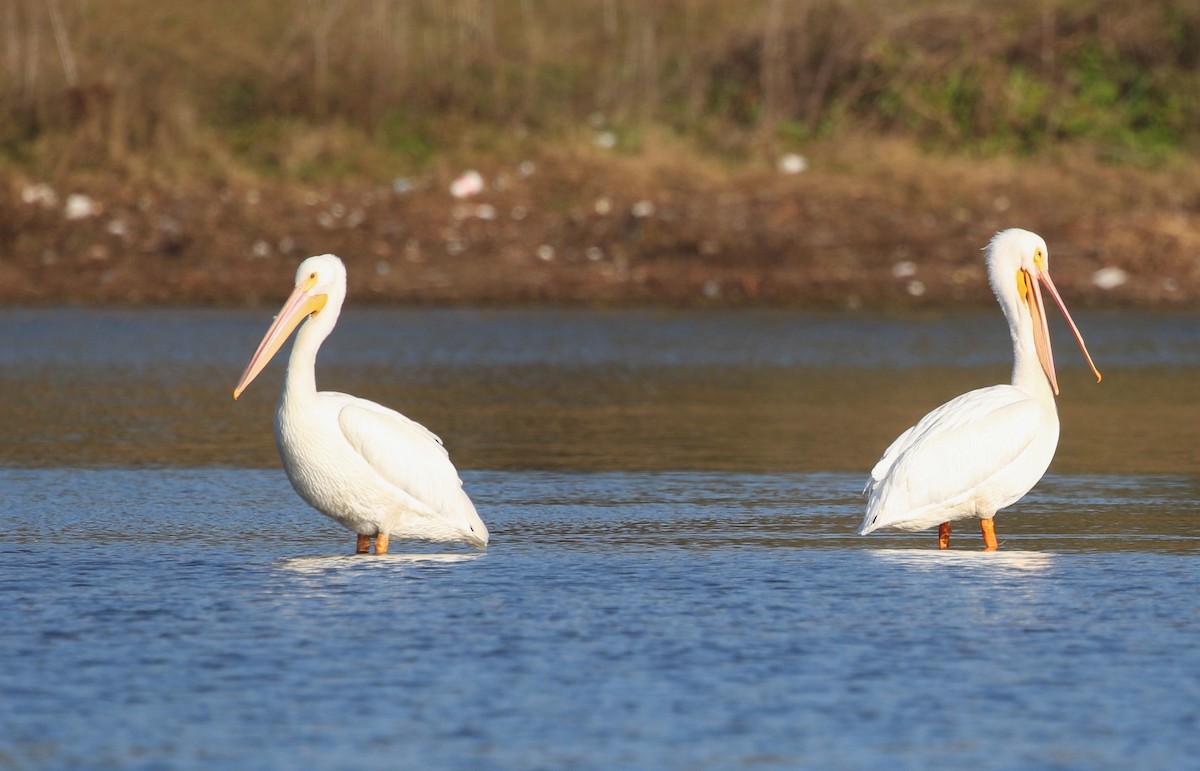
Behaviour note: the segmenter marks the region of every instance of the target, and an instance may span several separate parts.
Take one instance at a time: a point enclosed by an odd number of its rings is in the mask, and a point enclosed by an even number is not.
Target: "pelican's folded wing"
[[[994,386],[964,394],[932,411],[891,445],[874,469],[867,485],[868,503],[861,530],[867,532],[905,519],[926,508],[953,505],[956,500],[969,494],[1020,455],[1036,437],[1042,416],[1042,407],[1012,386]]]
[[[453,511],[471,505],[457,472],[439,438],[423,426],[399,413],[365,400],[353,399],[339,411],[338,422],[348,442],[384,480],[435,512]]]

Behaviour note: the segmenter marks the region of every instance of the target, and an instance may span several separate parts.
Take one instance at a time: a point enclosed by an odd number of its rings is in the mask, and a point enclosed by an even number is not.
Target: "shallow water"
[[[278,468],[269,425],[282,367],[274,364],[236,404],[230,390],[268,321],[269,312],[0,311],[0,493],[0,768],[316,767],[415,768],[701,767],[1082,768],[1175,767],[1200,753],[1198,453],[1200,328],[1193,317],[1081,314],[1078,320],[1106,379],[1091,384],[1069,339],[1056,341],[1064,438],[1050,474],[1022,501],[996,519],[1002,550],[984,555],[965,524],[949,553],[931,549],[934,533],[857,535],[863,475],[890,439],[944,397],[1005,378],[1008,354],[1002,321],[989,315],[917,319],[813,317],[779,313],[348,311],[319,361],[320,384],[392,404],[441,433],[494,537],[487,551],[401,543],[385,558],[348,556],[354,538],[301,504]]]

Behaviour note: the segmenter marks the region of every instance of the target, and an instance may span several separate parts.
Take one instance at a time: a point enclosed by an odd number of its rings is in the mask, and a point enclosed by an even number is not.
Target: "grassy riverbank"
[[[1200,9],[1188,2],[883,3],[776,0],[734,5],[717,0],[540,2],[311,0],[296,3],[3,1],[0,97],[0,300],[8,302],[243,303],[276,299],[299,257],[332,250],[348,260],[356,300],[416,302],[570,302],[900,307],[989,302],[978,251],[998,227],[1027,226],[1048,238],[1057,281],[1076,304],[1197,306],[1200,290]],[[483,177],[480,193],[457,199],[448,187],[471,168]]]

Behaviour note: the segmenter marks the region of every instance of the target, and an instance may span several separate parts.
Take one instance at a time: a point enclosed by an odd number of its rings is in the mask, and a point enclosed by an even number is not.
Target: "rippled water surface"
[[[1105,380],[1092,384],[1069,340],[1056,338],[1063,437],[1051,473],[1022,501],[996,518],[1001,551],[978,553],[978,535],[963,526],[950,553],[933,550],[934,533],[857,535],[863,476],[895,434],[951,395],[1007,377],[1009,350],[1000,314],[926,318],[825,317],[775,313],[348,311],[319,359],[319,384],[393,405],[442,434],[494,538],[488,550],[397,543],[388,557],[350,557],[353,536],[304,507],[279,470],[269,426],[283,367],[275,363],[236,404],[230,390],[270,318],[265,312],[14,310],[0,318],[0,768],[310,767],[315,768],[1176,768],[1200,756],[1200,526],[1200,410],[1200,320],[1190,317],[1079,313],[1078,319]]]

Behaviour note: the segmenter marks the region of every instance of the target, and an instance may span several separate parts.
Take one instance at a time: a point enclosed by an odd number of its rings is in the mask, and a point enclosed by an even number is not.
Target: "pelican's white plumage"
[[[346,295],[346,271],[340,259],[328,254],[308,258],[298,267],[295,288],[251,359],[234,392],[235,399],[259,373],[299,324],[275,418],[276,441],[286,474],[300,497],[319,511],[358,534],[358,553],[366,552],[373,538],[377,554],[387,552],[389,537],[441,541],[464,541],[481,548],[488,543],[488,531],[468,496],[440,439],[415,421],[371,401],[336,392],[317,392],[315,381],[315,359],[319,347],[334,328]]]
[[[977,516],[981,520],[986,548],[996,548],[992,524],[993,514],[1019,500],[1042,478],[1054,454],[1060,432],[1055,400],[1058,389],[1039,283],[1045,286],[1066,317],[1093,372],[1100,376],[1048,273],[1048,250],[1042,237],[1025,230],[1011,229],[998,233],[989,244],[987,260],[989,280],[1009,323],[1014,353],[1013,382],[970,391],[933,410],[891,444],[872,470],[864,492],[869,497],[860,535],[885,527],[913,531],[941,524],[941,546],[948,547],[950,521]]]

